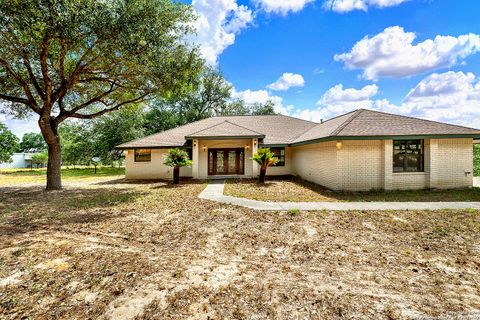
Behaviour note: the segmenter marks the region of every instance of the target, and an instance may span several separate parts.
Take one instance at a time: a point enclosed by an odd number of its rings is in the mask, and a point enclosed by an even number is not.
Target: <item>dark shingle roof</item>
[[[236,137],[265,138],[265,135],[256,131],[251,130],[242,126],[233,123],[228,120],[222,122],[188,135],[187,134],[186,138],[199,138],[217,137],[219,138]]]
[[[281,115],[251,116],[231,116],[213,117],[195,122],[129,142],[117,147],[122,149],[137,148],[155,148],[181,146],[186,145],[186,139],[215,137],[222,138],[239,137],[264,137],[263,144],[268,145],[291,145],[325,139],[356,137],[417,136],[452,136],[465,135],[475,137],[480,137],[480,130],[454,125],[404,116],[362,109],[333,118],[322,123],[317,123]]]

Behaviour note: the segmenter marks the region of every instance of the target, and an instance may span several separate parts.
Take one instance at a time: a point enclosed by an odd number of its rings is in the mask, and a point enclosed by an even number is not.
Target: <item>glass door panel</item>
[[[216,151],[212,151],[210,150],[208,154],[208,175],[214,175],[214,152]]]
[[[244,174],[244,152],[243,150],[239,150],[239,158],[238,156],[239,167],[238,174]]]
[[[216,174],[219,175],[227,173],[225,171],[225,151],[217,151],[216,158]]]
[[[228,174],[236,174],[237,172],[237,152],[234,150],[230,150],[232,151],[228,151],[228,164],[227,166]]]

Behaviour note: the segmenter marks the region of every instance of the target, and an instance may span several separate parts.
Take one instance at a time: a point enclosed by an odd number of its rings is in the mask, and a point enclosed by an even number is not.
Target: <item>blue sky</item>
[[[235,88],[235,94],[251,102],[272,99],[277,102],[277,111],[315,121],[328,118],[358,108],[367,108],[472,126],[480,126],[480,85],[476,74],[480,63],[480,33],[477,14],[480,8],[480,1],[426,0],[258,0],[246,1],[224,0],[193,0],[192,4],[199,15],[198,36],[195,41],[200,45],[208,61],[218,67]],[[276,86],[269,86],[286,73],[291,73],[284,82],[293,84],[286,90],[275,90]]]
[[[445,0],[425,1],[413,0],[400,5],[382,9],[371,8],[366,12],[359,10],[341,14],[325,10],[319,1],[307,5],[299,12],[282,16],[260,12],[255,20],[255,25],[242,31],[237,37],[234,45],[228,47],[219,58],[219,66],[229,80],[240,90],[263,88],[285,72],[299,73],[304,77],[306,84],[301,90],[290,90],[282,94],[287,103],[306,108],[315,106],[322,93],[338,83],[348,87],[360,87],[372,82],[359,78],[361,71],[355,70],[351,71],[345,70],[342,63],[333,60],[334,54],[348,52],[355,43],[367,35],[375,35],[392,26],[401,26],[407,31],[416,33],[418,42],[433,38],[437,35],[446,35],[457,36],[470,33],[479,33],[478,12],[480,12],[480,2],[472,1],[449,1]],[[427,73],[421,73],[405,79],[381,79],[376,82],[381,89],[383,95],[398,104],[412,87],[416,85]],[[466,59],[468,66],[455,66],[444,70],[476,71],[480,63],[480,55],[472,55]],[[315,74],[314,69],[323,70],[324,74]]]
[[[191,4],[199,17],[195,25],[199,34],[191,40],[200,47],[208,63],[219,68],[234,88],[233,94],[249,103],[273,100],[278,112],[315,121],[328,118],[358,108],[366,108],[471,126],[480,127],[480,83],[478,79],[480,62],[480,25],[478,21],[479,1],[430,0],[195,0],[185,2]],[[36,129],[36,123],[3,119],[18,136]]]

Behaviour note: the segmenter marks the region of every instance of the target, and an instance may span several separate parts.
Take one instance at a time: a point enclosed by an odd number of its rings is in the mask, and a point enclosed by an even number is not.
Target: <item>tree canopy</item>
[[[7,128],[5,124],[0,123],[0,163],[5,162],[11,162],[11,156],[18,150],[19,146],[19,139]]]
[[[230,83],[224,79],[222,73],[210,67],[205,67],[201,73],[189,80],[187,85],[188,89],[177,93],[166,98],[150,101],[146,110],[144,124],[146,134],[152,134],[192,122],[215,116],[244,115],[258,115],[275,114],[274,104],[271,100],[264,103],[256,103],[249,105],[240,99],[236,99],[232,96],[233,89]]]
[[[39,133],[29,132],[31,133],[26,133],[24,134],[20,143],[19,150],[21,152],[45,152],[47,149],[47,145],[42,135]]]
[[[191,32],[192,13],[189,6],[167,0],[128,0],[108,1],[86,0],[2,0],[0,6],[0,99],[11,103],[2,105],[3,110],[19,118],[33,113],[38,119],[39,127],[48,147],[47,189],[61,189],[60,167],[61,161],[60,155],[61,151],[58,130],[59,125],[68,118],[91,119],[116,110],[126,105],[138,103],[154,97],[174,96],[190,87],[184,85],[202,69],[203,61],[198,58],[197,50],[190,47],[185,40]]]

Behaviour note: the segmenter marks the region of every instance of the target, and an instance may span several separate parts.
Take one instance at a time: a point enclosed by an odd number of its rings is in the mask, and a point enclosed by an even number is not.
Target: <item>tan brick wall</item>
[[[469,187],[473,185],[473,139],[437,139],[438,149],[435,159],[437,167],[436,188],[448,188]],[[466,172],[471,172],[467,176]]]
[[[134,150],[128,150],[126,157],[126,179],[166,179],[171,180],[173,177],[173,168],[164,165],[165,156],[168,151],[167,149],[152,149],[151,160],[150,162],[134,162]],[[192,168],[185,167],[180,169],[180,175],[183,177],[192,177]]]
[[[382,143],[382,159],[383,169],[382,167],[383,175],[383,190],[393,190],[393,140],[384,140],[380,143]]]
[[[349,141],[342,141],[342,146],[337,152],[337,165],[338,175],[340,183],[339,188],[343,190],[360,191],[365,190],[380,189],[384,189],[384,171],[383,173],[384,164],[383,142],[379,140],[353,140]]]
[[[413,173],[407,172],[409,173],[393,173],[392,190],[411,190],[428,188],[428,173],[424,172],[411,172]]]
[[[374,189],[400,190],[406,189],[441,188],[455,188],[472,186],[473,182],[472,174],[466,176],[465,172],[473,172],[473,154],[472,139],[425,139],[425,171],[418,173],[393,173],[392,157],[393,153],[393,147],[392,140],[359,140],[341,141],[342,145],[340,149],[336,149],[336,142],[327,142],[308,145],[293,148],[292,157],[292,173],[305,179],[335,190],[364,191]]]
[[[304,179],[318,184],[334,190],[339,189],[339,180],[337,176],[337,159],[336,142],[325,142],[323,143],[311,144],[292,148],[292,173],[299,176]]]

